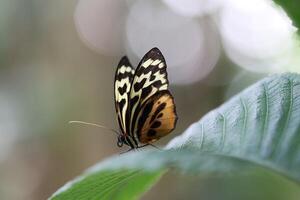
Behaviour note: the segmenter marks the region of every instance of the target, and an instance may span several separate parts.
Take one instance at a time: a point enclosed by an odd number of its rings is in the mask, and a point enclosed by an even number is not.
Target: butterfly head
[[[118,136],[117,145],[118,147],[122,147],[125,142],[126,144],[125,136],[121,134]]]

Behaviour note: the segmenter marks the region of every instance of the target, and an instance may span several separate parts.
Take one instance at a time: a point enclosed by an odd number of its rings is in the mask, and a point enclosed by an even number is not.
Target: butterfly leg
[[[162,149],[150,143],[146,144],[149,145],[157,149],[162,151]]]
[[[158,147],[150,143],[147,143],[147,144],[137,147],[137,149],[139,149],[147,146],[151,146],[159,150],[163,150]]]
[[[140,149],[149,145],[150,144],[144,144],[146,145],[139,146],[135,149]]]
[[[120,153],[120,155],[126,153],[130,152],[130,151],[134,150],[134,148],[130,148],[132,149],[129,149],[125,151]]]
[[[132,151],[140,151],[138,150],[147,146],[151,146],[159,150],[163,150],[162,149],[150,143],[148,143],[146,144],[141,146],[135,147],[137,148],[132,148],[120,153],[121,154],[122,154]]]

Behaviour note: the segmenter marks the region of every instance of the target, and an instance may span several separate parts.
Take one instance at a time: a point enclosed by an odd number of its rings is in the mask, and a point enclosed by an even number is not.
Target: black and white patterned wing
[[[120,61],[116,70],[115,77],[114,90],[115,100],[115,104],[118,120],[119,125],[121,130],[123,134],[127,133],[129,132],[125,131],[129,129],[130,117],[130,113],[129,108],[131,82],[132,82],[133,78],[135,72],[126,56],[124,56]]]
[[[131,87],[130,92],[130,103],[131,109],[130,124],[130,131],[129,133],[134,135],[133,137],[137,139],[136,135],[137,127],[137,119],[142,106],[148,99],[155,94],[160,91],[167,90],[168,88],[168,82],[165,59],[162,54],[158,48],[153,48],[143,57],[138,66],[136,70],[133,78]]]

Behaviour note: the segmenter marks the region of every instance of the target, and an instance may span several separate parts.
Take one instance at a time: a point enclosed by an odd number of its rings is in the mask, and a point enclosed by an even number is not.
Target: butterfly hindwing
[[[137,137],[140,142],[145,144],[147,143],[151,143],[157,140],[171,132],[175,128],[177,120],[177,116],[173,97],[168,90],[164,90],[156,93],[148,99],[141,109],[138,116],[137,121]]]
[[[134,72],[135,72],[128,59],[125,55],[119,63],[115,74],[114,92],[115,96],[115,105],[118,118],[119,125],[122,132],[122,133],[126,133],[126,131],[129,127],[128,128],[130,121],[129,122],[130,117],[130,104],[129,106],[130,94],[131,83],[132,81],[134,76]]]
[[[168,89],[168,81],[166,67],[166,63],[164,58],[162,54],[158,48],[153,48],[143,57],[137,68],[135,72],[130,91],[130,99],[131,111],[130,124],[131,122],[130,128],[130,132],[132,136],[136,137],[137,127],[137,120],[139,112],[146,101],[158,92]]]

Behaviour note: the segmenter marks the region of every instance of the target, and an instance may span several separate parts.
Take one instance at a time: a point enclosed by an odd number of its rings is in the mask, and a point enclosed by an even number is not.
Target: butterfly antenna
[[[110,128],[109,128],[105,126],[93,123],[86,122],[82,121],[70,121],[67,123],[72,124],[76,124],[74,123],[79,124],[81,124],[94,126],[108,130],[113,132],[117,134],[117,135],[121,135],[120,134],[117,130]]]

